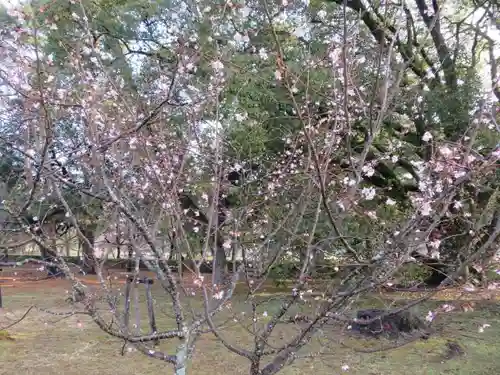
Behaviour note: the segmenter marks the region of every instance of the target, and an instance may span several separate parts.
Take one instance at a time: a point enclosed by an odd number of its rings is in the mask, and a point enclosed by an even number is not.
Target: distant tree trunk
[[[479,279],[482,287],[487,288],[488,284],[488,279],[487,274],[485,270],[486,269],[482,269],[479,273]]]
[[[39,248],[43,259],[47,262],[53,263],[53,265],[47,266],[48,277],[61,277],[65,275],[60,268],[56,264],[58,263],[57,242],[56,240],[57,236],[56,226],[55,223],[51,223],[45,227],[48,234],[45,238],[48,242],[50,244],[50,248],[40,243]]]
[[[324,252],[320,249],[315,248],[317,249],[313,250],[312,249],[312,254],[313,258],[311,259],[310,268],[310,273],[312,277],[316,277],[318,274],[318,268],[320,268],[325,265],[324,264]]]
[[[464,284],[468,282],[469,282],[470,278],[470,270],[469,266],[464,266],[463,269],[463,271],[461,275],[459,275],[463,277],[462,278],[461,283]]]
[[[300,248],[300,268],[308,260],[308,267],[306,272],[313,277],[317,276],[318,267],[321,267],[324,263],[324,251],[321,249],[311,249],[309,256],[310,256],[310,259],[307,259],[307,248]]]
[[[175,240],[176,242],[176,232],[174,231],[173,230],[171,235],[169,232],[168,237],[170,245],[170,248],[167,262],[174,260],[174,254],[176,251]]]
[[[128,253],[127,266],[127,272],[130,273],[133,271],[133,247],[131,243],[130,242],[127,246]]]
[[[212,273],[212,283],[217,285],[221,285],[224,283],[226,274],[226,254],[222,244],[218,244],[215,250],[215,255],[213,259]]]
[[[83,226],[80,228],[83,235],[88,241],[82,238],[80,240],[83,255],[82,262],[82,270],[87,274],[96,274],[96,260],[94,252],[95,236],[95,227],[89,227]]]
[[[117,254],[116,259],[120,259],[121,257],[121,249],[122,241],[120,229],[119,223],[117,223],[116,226],[116,233],[115,240],[117,248]]]
[[[57,263],[57,254],[51,250],[44,246],[39,246],[41,256],[44,261],[52,263]],[[63,276],[63,274],[62,270],[58,267],[54,265],[46,266],[47,270],[47,276],[50,277],[59,277]]]
[[[233,273],[236,271],[237,267],[236,268],[237,254],[237,248],[236,246],[232,246],[231,253],[231,269],[229,272]]]
[[[64,242],[65,252],[67,257],[70,257],[71,253],[70,237],[69,233],[66,233],[64,236]]]

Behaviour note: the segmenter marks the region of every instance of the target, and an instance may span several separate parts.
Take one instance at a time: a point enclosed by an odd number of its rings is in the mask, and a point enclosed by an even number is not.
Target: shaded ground
[[[302,359],[279,374],[295,375],[314,370],[318,375],[343,373],[342,366],[349,365],[348,373],[361,375],[440,374],[487,375],[497,373],[500,366],[500,342],[497,338],[500,333],[500,307],[493,297],[489,302],[477,302],[473,311],[464,312],[459,307],[453,312],[436,318],[437,333],[426,341],[420,340],[397,349],[380,353],[365,354],[356,352],[346,346],[363,350],[371,350],[387,344],[384,340],[373,340],[346,338],[340,327],[325,327],[325,337],[310,344],[309,351],[322,351],[329,353],[313,359]],[[0,335],[0,374],[50,374],[58,373],[69,375],[142,374],[172,373],[171,368],[157,360],[150,359],[134,351],[126,352],[125,356],[119,355],[123,343],[101,331],[85,316],[74,316],[67,318],[52,315],[33,309],[26,318]],[[25,276],[18,278],[3,280],[5,284],[14,286],[3,288],[5,310],[0,310],[0,329],[20,318],[29,307],[33,305],[59,312],[70,311],[64,299],[69,284],[63,280],[47,280],[35,282],[18,281]],[[232,375],[248,374],[248,362],[231,354],[209,334],[200,339],[195,357],[187,374],[202,375],[216,373]],[[171,327],[170,307],[163,291],[155,288],[156,312],[160,331]],[[238,345],[250,345],[253,339],[241,325],[233,324],[222,332]],[[467,355],[447,360],[447,344],[448,340],[457,341],[465,350]],[[283,324],[278,326],[275,341],[291,336],[298,328],[292,324]],[[270,314],[279,307],[279,300],[274,300],[261,307]],[[359,305],[387,304],[387,295],[383,300],[378,297],[368,302],[359,301]],[[232,309],[239,316],[242,311],[248,311],[248,307],[235,300]],[[261,297],[272,296],[284,290],[268,287]],[[425,315],[426,311],[444,302],[434,301],[421,308],[421,314]],[[176,341],[163,343],[160,348],[171,353]],[[124,288],[119,283],[121,275],[111,275],[115,288]],[[413,295],[394,295],[390,298],[407,299]],[[456,296],[449,290],[445,296],[448,301]],[[92,285],[96,277],[81,277]],[[141,326],[145,327],[147,322],[141,321]],[[259,323],[265,324],[264,317]]]

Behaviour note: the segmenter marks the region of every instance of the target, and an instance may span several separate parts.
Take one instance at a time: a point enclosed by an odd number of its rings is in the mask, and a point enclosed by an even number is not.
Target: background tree
[[[496,249],[499,234],[498,203],[498,134],[491,110],[496,103],[480,99],[479,66],[468,62],[479,52],[459,48],[467,43],[468,33],[450,49],[442,40],[454,21],[446,18],[435,3],[433,12],[417,1],[413,8],[406,4],[322,3],[253,2],[191,5],[182,1],[152,4],[140,2],[36,2],[10,13],[19,27],[7,23],[1,54],[10,70],[2,69],[2,84],[9,95],[3,102],[10,119],[20,122],[19,131],[0,139],[4,148],[20,154],[26,181],[14,183],[20,193],[5,198],[5,211],[22,227],[22,217],[38,200],[56,202],[83,245],[85,270],[97,273],[112,321],[102,311],[102,300],[87,290],[68,263],[55,250],[50,237],[29,229],[27,233],[34,242],[52,251],[51,258],[72,283],[74,297],[102,330],[135,346],[145,354],[171,364],[178,375],[184,374],[199,336],[209,332],[230,351],[248,360],[251,375],[275,374],[294,360],[327,323],[341,327],[352,321],[346,312],[355,298],[360,298],[394,280],[407,262],[416,261],[417,253],[426,258],[448,257],[447,283],[454,283],[465,268],[479,260],[486,260]],[[117,304],[118,292],[107,287],[103,266],[95,255],[95,235],[117,217],[136,263],[132,275],[137,281],[140,261],[154,273],[169,301],[161,300],[173,313],[172,326],[145,336],[129,328]],[[297,260],[292,286],[273,311],[262,308],[256,296],[275,269],[294,256]],[[223,328],[221,312],[233,300],[237,284],[244,289],[248,318],[237,318],[253,339],[252,347],[240,347]],[[276,328],[308,294],[314,294],[311,313],[293,336],[278,337]],[[352,271],[338,283],[319,279],[311,286],[318,262],[335,254],[332,271],[350,261]],[[195,287],[190,291],[171,268],[163,245],[165,237],[192,262],[177,265],[178,276],[186,267]],[[155,340],[179,339],[173,353],[148,345]],[[213,253],[213,277],[208,286],[200,269]],[[229,273],[225,263],[230,253],[241,253],[242,262]],[[481,215],[471,208],[481,207]]]

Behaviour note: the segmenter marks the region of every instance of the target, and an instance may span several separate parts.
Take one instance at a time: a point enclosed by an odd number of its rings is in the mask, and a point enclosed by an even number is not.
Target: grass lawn
[[[318,375],[343,373],[342,366],[349,365],[346,373],[363,375],[440,374],[491,375],[499,372],[500,366],[500,306],[497,302],[479,303],[473,312],[454,312],[437,319],[436,326],[438,332],[425,341],[420,340],[397,349],[381,352],[365,354],[347,348],[338,341],[360,349],[375,348],[385,341],[347,338],[338,328],[324,328],[327,338],[314,340],[304,353],[322,349],[329,353],[313,359],[302,359],[279,373],[285,375],[296,375],[313,371]],[[122,342],[101,331],[85,316],[75,316],[64,318],[33,310],[22,322],[0,333],[0,374],[18,375],[41,374],[81,375],[130,374],[152,375],[174,373],[171,366],[132,350],[121,356]],[[194,358],[188,369],[188,375],[221,374],[236,375],[248,373],[248,362],[230,353],[208,333],[199,340]],[[64,300],[64,289],[50,288],[36,290],[12,290],[4,294],[4,310],[0,310],[0,328],[21,317],[29,306],[35,305],[57,311],[70,311]],[[251,344],[252,338],[242,325],[235,324],[221,332],[233,342],[243,346]],[[160,331],[169,327],[171,321],[166,304],[159,303],[160,296],[156,290],[157,307],[156,312]],[[465,356],[445,360],[446,344],[449,339],[458,341],[466,351]],[[290,336],[298,327],[292,324],[280,324],[274,337],[276,341]],[[160,348],[172,354],[175,341],[160,344]],[[242,309],[249,310],[235,302],[232,309],[240,314]],[[278,306],[276,301],[263,308],[270,312]],[[490,324],[481,334],[477,329],[485,323]],[[430,306],[422,306],[423,316]],[[441,302],[433,301],[434,305]]]

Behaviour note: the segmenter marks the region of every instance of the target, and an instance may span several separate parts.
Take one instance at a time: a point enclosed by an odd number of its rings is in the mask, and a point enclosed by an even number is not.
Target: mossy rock
[[[426,324],[418,317],[413,314],[409,311],[392,312],[381,309],[365,309],[358,310],[356,318],[351,324],[352,331],[357,332],[365,336],[376,337],[383,335],[391,337],[397,337],[402,333],[408,333],[421,332],[422,338],[428,338],[429,334]]]

